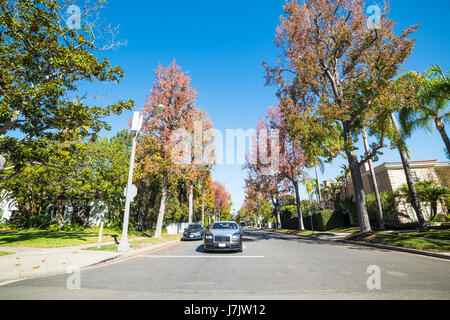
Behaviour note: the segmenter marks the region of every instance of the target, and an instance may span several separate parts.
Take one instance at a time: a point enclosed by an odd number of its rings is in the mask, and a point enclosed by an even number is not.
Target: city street
[[[80,289],[69,289],[66,284],[70,274],[24,280],[0,286],[0,299],[191,299],[375,299],[450,299],[450,261],[427,257],[329,242],[299,239],[295,237],[248,229],[244,229],[244,251],[240,253],[204,253],[201,241],[185,241],[173,246],[137,256],[125,261],[80,270]],[[367,279],[372,275],[366,272],[369,266],[379,266],[381,273],[381,288],[370,290],[367,285]]]

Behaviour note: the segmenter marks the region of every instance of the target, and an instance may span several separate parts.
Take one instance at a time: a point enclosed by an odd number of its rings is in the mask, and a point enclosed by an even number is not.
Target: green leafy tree
[[[103,1],[85,8],[81,14],[82,20],[78,29],[64,23],[61,13],[64,2],[55,0],[18,0],[16,1],[0,1],[0,154],[7,162],[0,167],[0,182],[4,182],[18,175],[25,166],[32,164],[47,164],[51,158],[49,144],[53,142],[63,142],[74,139],[73,134],[95,138],[100,130],[110,128],[103,118],[112,114],[120,114],[123,109],[132,109],[133,101],[121,101],[104,107],[86,105],[83,101],[83,97],[78,95],[78,87],[81,82],[108,81],[118,83],[124,72],[119,66],[113,67],[107,59],[102,60],[95,56],[96,49],[106,49],[115,45],[98,47],[95,42],[99,35],[95,31],[95,25],[86,20],[94,15],[95,10],[102,7]]]

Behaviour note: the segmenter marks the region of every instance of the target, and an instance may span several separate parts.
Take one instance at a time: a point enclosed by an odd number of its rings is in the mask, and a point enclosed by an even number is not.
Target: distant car
[[[204,252],[217,251],[221,250],[226,251],[233,250],[231,251],[243,252],[242,234],[242,230],[236,222],[232,221],[218,221],[220,222],[215,222],[206,229],[204,236]]]
[[[205,228],[202,224],[189,224],[187,228],[185,230],[183,234],[182,240],[202,240],[204,233],[206,229]]]
[[[245,222],[243,220],[242,222],[241,220],[240,225],[241,228],[245,226]]]

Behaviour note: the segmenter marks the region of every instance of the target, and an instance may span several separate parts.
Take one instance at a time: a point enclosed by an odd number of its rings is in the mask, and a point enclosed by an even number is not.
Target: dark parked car
[[[205,230],[206,230],[202,224],[189,224],[187,228],[185,230],[183,234],[182,240],[201,240],[203,237]]]
[[[221,222],[216,222],[209,226],[205,233],[204,238],[204,252],[222,250],[231,250],[235,251],[242,252],[243,248],[242,237],[242,230],[236,222],[232,221],[219,221]]]

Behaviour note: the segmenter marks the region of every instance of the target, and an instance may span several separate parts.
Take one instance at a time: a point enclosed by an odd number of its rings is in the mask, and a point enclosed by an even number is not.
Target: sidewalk
[[[115,252],[88,250],[81,249],[97,245],[94,243],[76,246],[55,248],[6,247],[0,247],[0,251],[16,252],[13,254],[0,256],[0,284],[5,281],[23,279],[60,273],[71,272],[76,268],[78,269],[115,259],[124,258],[170,245],[180,241],[175,240],[159,244],[151,244],[143,248],[131,250],[127,252]],[[101,245],[114,244],[114,242],[105,242]]]

